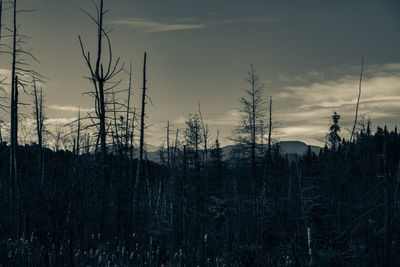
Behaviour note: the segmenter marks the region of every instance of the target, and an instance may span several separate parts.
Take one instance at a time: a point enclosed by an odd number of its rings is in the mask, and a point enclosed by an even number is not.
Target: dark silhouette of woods
[[[400,137],[397,131],[378,128],[373,135],[367,126],[365,131],[358,131],[348,153],[348,164],[343,163],[349,143],[334,138],[316,155],[310,148],[306,153],[291,160],[279,153],[277,144],[273,145],[265,188],[254,197],[254,182],[251,172],[251,157],[223,154],[217,138],[209,151],[208,161],[203,160],[204,150],[198,148],[201,127],[197,116],[189,118],[186,137],[173,145],[170,167],[165,159],[159,163],[143,160],[143,181],[134,193],[140,195],[134,217],[131,212],[133,181],[132,176],[137,165],[136,159],[122,158],[117,154],[109,154],[111,192],[114,204],[113,209],[105,215],[111,222],[107,233],[100,232],[102,204],[98,199],[104,197],[97,178],[99,164],[94,153],[75,154],[70,151],[54,151],[44,148],[44,158],[49,162],[44,170],[45,188],[37,180],[29,178],[38,168],[32,162],[38,159],[37,146],[19,146],[19,172],[21,187],[21,232],[18,236],[11,230],[16,228],[14,217],[2,216],[0,232],[2,237],[0,257],[1,261],[19,266],[43,265],[47,262],[54,267],[63,264],[80,266],[107,261],[124,266],[197,264],[215,266],[226,264],[230,266],[255,265],[313,265],[317,266],[357,264],[374,266],[386,262],[388,266],[398,265],[395,256],[398,251],[399,190],[399,157]],[[8,185],[2,185],[0,214],[8,214]],[[4,143],[0,147],[1,162],[7,162],[10,147]],[[334,115],[331,134],[336,137],[339,124],[338,115]],[[1,177],[8,177],[7,169],[1,168]],[[259,156],[255,159],[261,164],[268,158]],[[131,172],[117,170],[131,168]],[[29,217],[24,213],[30,209]]]
[[[348,142],[343,135],[339,111],[332,112],[324,146],[318,152],[309,147],[304,154],[284,154],[278,142],[274,142],[272,96],[267,100],[260,77],[251,63],[246,79],[247,86],[239,103],[242,117],[231,138],[236,143],[230,151],[221,146],[220,131],[212,137],[207,122],[207,111],[202,112],[199,102],[197,113],[188,115],[183,129],[176,129],[168,120],[165,134],[166,146],[159,150],[159,161],[147,160],[146,135],[151,133],[146,111],[151,93],[151,67],[144,52],[141,89],[134,89],[132,63],[126,74],[129,80],[126,90],[122,81],[125,70],[119,58],[114,61],[109,32],[104,23],[106,1],[94,2],[96,15],[85,12],[96,27],[95,58],[87,51],[80,35],[79,42],[92,90],[85,93],[94,99],[94,111],[85,114],[79,109],[76,120],[56,130],[46,128],[45,103],[42,86],[45,77],[26,67],[22,56],[34,57],[23,49],[17,25],[17,7],[15,0],[11,4],[13,16],[11,35],[6,38],[0,35],[1,43],[8,40],[12,44],[10,51],[0,54],[11,56],[10,102],[1,110],[9,113],[10,121],[0,124],[0,266],[352,266],[399,266],[400,262],[396,256],[400,251],[400,136],[398,131],[379,127],[373,132],[369,121],[358,115],[361,91],[362,66],[354,126]],[[20,96],[29,92],[33,99],[35,144],[18,143],[22,116]],[[136,112],[132,95],[135,90],[140,93],[140,111]],[[5,124],[9,130],[7,142],[1,129]]]

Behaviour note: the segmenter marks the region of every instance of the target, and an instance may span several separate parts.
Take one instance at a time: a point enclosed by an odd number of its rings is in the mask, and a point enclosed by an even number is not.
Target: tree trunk
[[[271,154],[271,143],[272,127],[272,96],[270,97],[269,114],[269,123],[268,140],[268,152],[270,156]]]
[[[127,104],[126,115],[125,135],[125,153],[127,158],[128,158],[129,142],[129,135],[130,137],[129,130],[129,122],[130,104],[131,95],[132,81],[132,63],[130,63],[129,81],[128,94]]]
[[[11,137],[10,152],[10,210],[12,215],[15,211],[16,225],[16,234],[19,235],[19,201],[17,165],[17,158],[18,136],[18,78],[16,75],[16,65],[17,47],[16,49],[17,41],[17,24],[16,20],[17,8],[17,2],[18,1],[14,0],[13,7],[13,42],[12,53],[11,88],[11,112],[10,121],[11,125],[10,134]]]
[[[40,90],[40,94],[39,96],[38,92],[35,79],[33,80],[34,86],[34,92],[35,108],[36,128],[38,140],[38,177],[40,177],[41,185],[43,186],[44,181],[43,158],[43,138],[42,140],[43,134],[43,100],[42,89]]]
[[[136,207],[137,207],[139,194],[138,189],[140,181],[141,169],[141,165],[143,157],[144,137],[144,133],[145,121],[144,123],[145,116],[146,94],[146,81],[147,83],[146,77],[146,73],[147,55],[145,51],[144,55],[143,74],[142,100],[141,103],[141,112],[140,137],[139,152],[139,156],[137,162],[136,176],[135,179],[133,202],[133,216],[135,216],[135,211]]]
[[[78,125],[76,141],[76,154],[79,155],[80,153],[80,138],[81,124],[80,109],[79,107],[78,116]]]
[[[169,170],[170,162],[170,142],[169,138],[170,134],[170,123],[168,120],[167,125],[167,166]]]

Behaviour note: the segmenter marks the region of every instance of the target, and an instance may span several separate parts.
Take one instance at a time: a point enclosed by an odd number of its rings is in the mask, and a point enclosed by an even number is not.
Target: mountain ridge
[[[282,141],[278,142],[280,148],[281,154],[288,154],[289,157],[292,158],[296,155],[302,155],[307,152],[309,146],[314,153],[319,153],[321,147],[313,145],[309,145],[301,141],[294,140],[292,141]],[[153,150],[146,151],[145,154],[148,160],[159,162],[160,153],[161,149],[151,149]],[[234,149],[241,145],[235,144],[233,145],[228,145],[221,147],[222,152],[224,157],[228,157]],[[264,144],[265,149],[268,147]],[[153,145],[151,148],[155,148]]]

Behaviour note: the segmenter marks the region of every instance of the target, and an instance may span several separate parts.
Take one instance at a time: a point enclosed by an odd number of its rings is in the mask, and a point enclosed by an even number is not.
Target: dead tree
[[[167,125],[167,166],[169,169],[170,165],[170,123],[168,120]]]
[[[362,86],[362,82],[364,63],[364,57],[362,57],[361,68],[359,83],[359,85],[358,96],[356,106],[355,117],[353,126],[349,141],[349,145],[347,148],[345,155],[345,162],[346,162],[348,154],[350,147],[351,142],[352,142],[356,127],[358,118],[359,105],[361,94]]]
[[[208,149],[207,145],[209,136],[208,125],[206,124],[204,124],[203,116],[202,115],[200,105],[200,101],[198,104],[198,113],[199,113],[202,130],[203,137],[204,149],[204,161],[207,162],[208,156]]]
[[[16,230],[17,236],[19,233],[19,203],[20,205],[19,196],[19,185],[18,176],[17,159],[18,137],[18,75],[13,78],[13,82],[11,94],[11,100],[10,133],[10,181],[10,211],[13,213],[15,207],[16,223]]]
[[[175,136],[175,140],[173,149],[172,154],[172,161],[174,164],[174,169],[176,168],[177,162],[177,155],[179,143],[179,129],[177,129],[176,132]]]
[[[43,166],[44,168],[43,159],[43,137],[44,123],[43,100],[43,93],[42,86],[40,90],[41,91],[38,91],[35,78],[33,80],[33,87],[34,103],[35,105],[34,110],[34,114],[36,122],[36,129],[38,141],[38,177],[40,177],[41,184],[43,185],[44,181],[44,171]]]
[[[256,236],[258,236],[259,225],[258,218],[259,209],[258,202],[259,189],[262,188],[260,179],[258,173],[257,159],[258,155],[259,141],[257,138],[263,126],[265,107],[265,100],[263,95],[264,87],[260,82],[260,78],[256,73],[254,65],[251,62],[247,77],[245,79],[250,88],[244,89],[245,97],[240,98],[241,105],[242,105],[240,110],[242,117],[240,125],[237,126],[234,132],[235,135],[233,139],[235,142],[243,147],[243,152],[249,156],[249,173],[251,178],[254,182],[254,188],[248,187],[247,190],[252,191],[253,195],[254,207],[253,211],[255,219],[255,223],[254,227]]]
[[[123,67],[120,64],[120,57],[114,63],[113,58],[111,43],[108,33],[104,27],[103,22],[104,17],[107,12],[104,8],[104,1],[100,0],[100,8],[96,4],[97,17],[94,17],[85,11],[84,11],[94,22],[97,27],[97,56],[94,63],[92,62],[90,53],[85,50],[81,36],[79,34],[78,36],[82,53],[90,73],[88,78],[92,83],[95,90],[87,93],[95,98],[95,112],[98,120],[100,144],[101,152],[105,161],[107,153],[107,142],[106,144],[107,134],[106,127],[107,97],[110,93],[111,88],[106,88],[107,83],[110,83],[113,78],[122,71]],[[103,54],[103,44],[105,38],[108,46],[108,59]],[[115,88],[115,85],[111,86]]]
[[[101,228],[104,228],[104,218],[108,204],[109,204],[111,195],[110,180],[108,173],[107,146],[107,113],[108,96],[112,93],[112,89],[118,85],[120,81],[114,83],[110,86],[107,87],[112,81],[123,69],[123,65],[120,67],[120,58],[117,58],[115,62],[113,60],[113,56],[111,42],[107,31],[104,26],[103,20],[105,15],[108,11],[104,9],[104,1],[100,0],[100,7],[94,3],[96,10],[98,16],[93,16],[88,13],[89,12],[83,11],[95,24],[97,28],[97,44],[96,59],[92,63],[91,54],[85,50],[81,36],[79,34],[78,37],[82,54],[89,71],[89,77],[87,77],[92,84],[94,89],[94,90],[86,93],[94,98],[95,102],[95,117],[98,121],[95,126],[98,127],[98,136],[100,143],[100,148],[102,161],[104,182],[104,190],[103,209],[101,217]],[[107,56],[103,55],[103,45],[105,39],[108,48],[107,51]]]
[[[357,123],[358,115],[359,105],[361,94],[361,88],[363,72],[364,64],[364,57],[362,57],[361,68],[359,84],[359,89],[357,101],[356,107],[355,118],[351,134],[349,141],[351,143],[353,139],[354,134]]]
[[[130,149],[130,155],[131,159],[133,159],[134,139],[135,123],[136,115],[136,111],[134,107],[133,112],[132,123],[130,127],[129,137],[130,141],[129,139],[130,146],[129,151]]]
[[[147,95],[146,96],[147,84],[146,76],[147,60],[147,54],[145,51],[144,55],[143,72],[143,79],[142,96],[141,105],[140,128],[140,134],[139,149],[139,153],[137,162],[137,166],[135,180],[133,202],[133,216],[135,216],[135,209],[137,205],[137,202],[139,195],[138,189],[140,181],[141,169],[143,157],[144,145],[144,139],[145,117],[145,111]]]
[[[115,97],[115,92],[113,92],[112,96],[113,110],[113,114],[114,128],[113,133],[114,131],[113,140],[116,140],[116,147],[120,156],[122,156],[123,151],[123,147],[122,143],[123,141],[122,137],[122,133],[120,136],[120,124],[118,123],[117,114],[118,113],[116,100]]]
[[[10,166],[9,170],[10,174],[10,201],[11,213],[13,210],[15,204],[16,218],[16,230],[17,236],[19,233],[19,205],[18,186],[17,157],[18,135],[18,77],[16,74],[17,52],[17,2],[18,1],[14,0],[13,7],[13,34],[12,59],[11,82],[11,101],[10,124]]]
[[[272,127],[272,96],[270,96],[269,113],[269,121],[268,138],[268,152],[270,156],[271,154],[271,143]]]
[[[126,119],[125,124],[126,122],[125,129],[125,152],[127,158],[128,156],[129,144],[129,140],[130,132],[129,134],[130,128],[130,119],[129,121],[130,107],[131,94],[132,84],[132,63],[130,63],[129,80],[128,93],[126,111]]]
[[[25,92],[25,87],[29,82],[26,77],[36,77],[36,80],[42,81],[46,78],[42,75],[29,68],[29,64],[25,57],[29,57],[35,61],[38,62],[38,61],[29,50],[23,49],[26,42],[27,36],[21,35],[18,31],[19,27],[17,23],[17,15],[21,12],[27,12],[30,10],[17,10],[17,0],[13,0],[12,5],[12,29],[6,28],[10,33],[12,40],[11,50],[4,53],[11,54],[12,59],[11,66],[11,79],[10,120],[10,163],[9,167],[10,179],[10,190],[10,206],[15,208],[17,220],[16,229],[19,234],[19,220],[18,216],[19,212],[19,198],[18,193],[19,189],[18,172],[17,164],[18,160],[17,158],[18,140],[18,107],[19,103],[18,100],[19,90],[20,86]]]
[[[235,135],[234,141],[239,144],[244,146],[245,150],[249,150],[250,162],[250,166],[253,178],[256,179],[257,162],[256,162],[258,142],[257,135],[260,131],[261,124],[264,118],[265,106],[265,100],[262,94],[263,94],[264,87],[260,82],[260,77],[256,73],[254,65],[250,63],[250,68],[248,72],[248,76],[245,79],[249,85],[249,89],[244,89],[246,96],[240,99],[242,106],[241,108],[242,118],[241,124],[234,130]]]
[[[76,148],[75,150],[77,155],[81,154],[80,153],[80,141],[81,125],[81,119],[80,112],[80,108],[79,106],[78,115],[78,124],[77,129],[76,144]]]

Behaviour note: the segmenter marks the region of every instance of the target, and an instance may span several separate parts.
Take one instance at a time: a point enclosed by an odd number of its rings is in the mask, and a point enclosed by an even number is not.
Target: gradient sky
[[[114,54],[128,64],[133,60],[134,68],[135,104],[140,97],[141,69],[144,51],[148,52],[148,69],[149,93],[154,105],[149,108],[149,119],[148,142],[159,146],[165,139],[165,128],[167,121],[171,121],[172,129],[183,128],[186,115],[197,112],[197,103],[201,102],[202,112],[214,137],[219,127],[223,138],[230,137],[232,128],[239,122],[239,100],[246,85],[244,80],[250,61],[254,62],[257,71],[265,85],[265,97],[273,96],[274,104],[275,137],[279,140],[301,140],[311,144],[322,144],[330,123],[330,116],[335,109],[341,116],[342,134],[348,138],[354,115],[355,103],[357,95],[361,58],[365,56],[365,72],[360,112],[371,118],[374,126],[388,124],[391,128],[398,123],[400,116],[400,2],[378,0],[348,1],[325,1],[193,0],[105,0],[105,7],[110,10],[105,19],[107,26],[113,29],[111,36]],[[46,96],[48,124],[63,123],[76,117],[77,106],[89,110],[93,107],[93,99],[81,94],[91,86],[82,76],[89,74],[81,55],[77,35],[81,34],[88,48],[94,49],[95,26],[78,8],[93,12],[90,0],[19,0],[19,7],[25,9],[36,9],[35,13],[20,14],[21,32],[30,36],[29,45],[42,64],[31,64],[35,69],[49,78],[46,88]],[[0,63],[1,73],[7,75],[11,59],[3,53]],[[10,25],[9,15],[5,17],[4,24]]]

